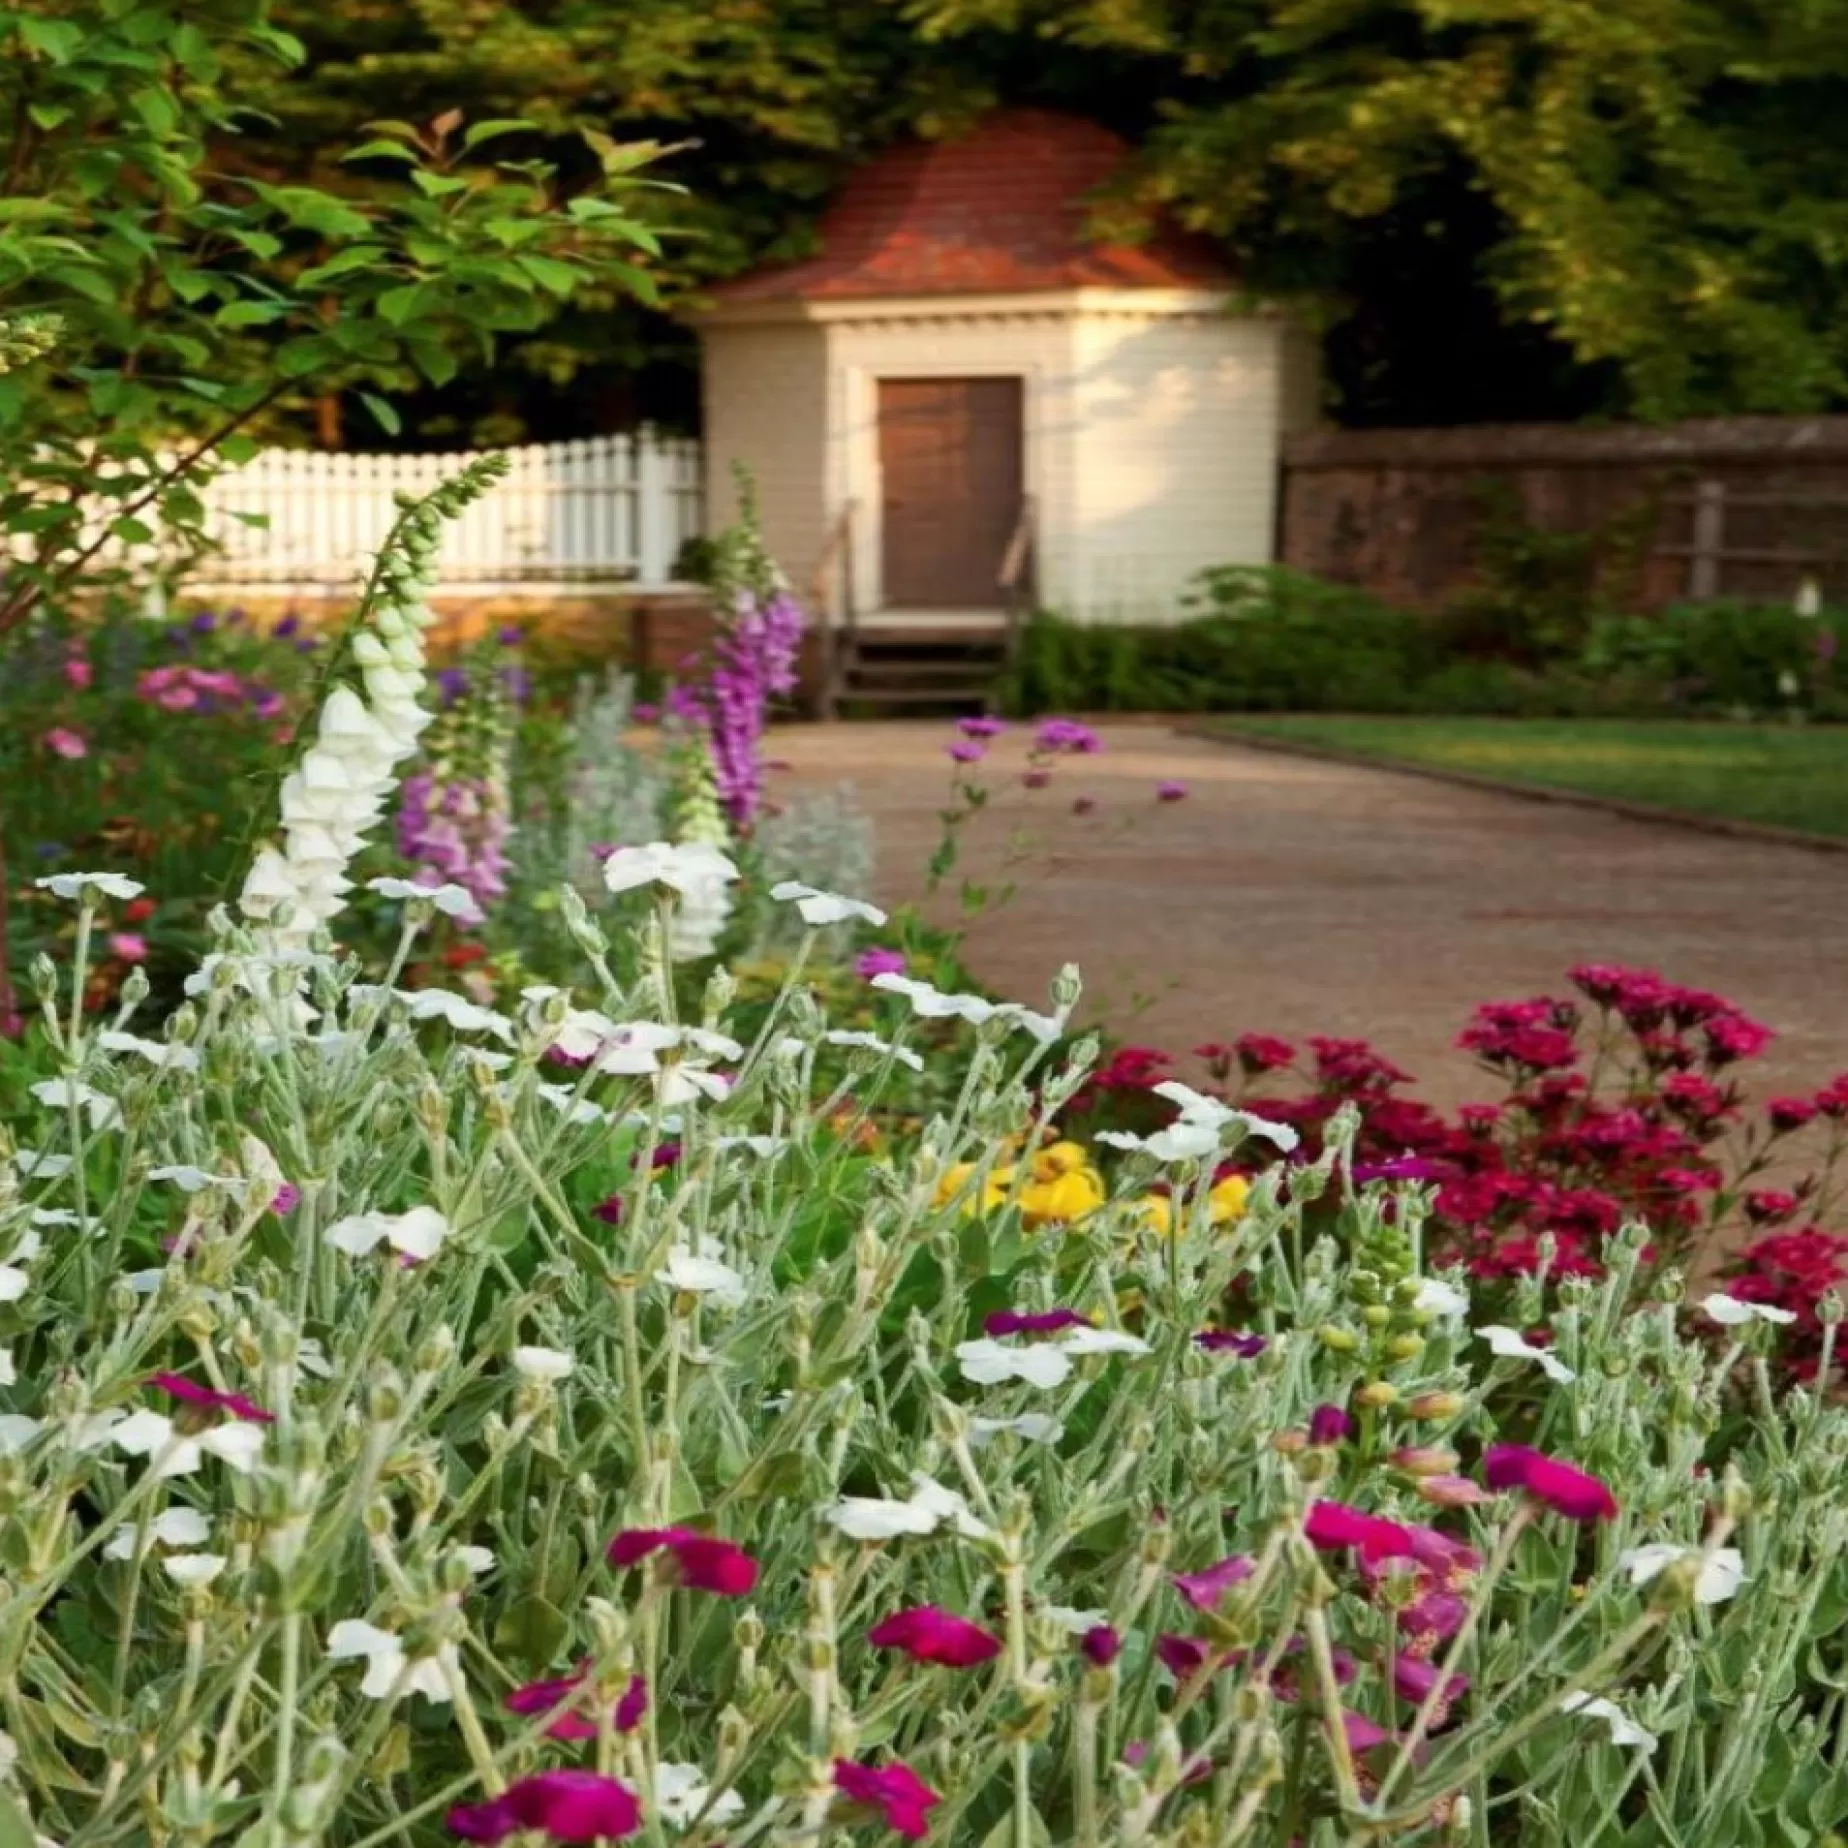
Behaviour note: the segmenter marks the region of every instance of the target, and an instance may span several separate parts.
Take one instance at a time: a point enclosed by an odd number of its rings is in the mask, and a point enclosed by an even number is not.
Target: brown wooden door
[[[1020,512],[1022,493],[1022,381],[1016,377],[880,379],[878,393],[883,597],[886,607],[941,610],[999,608],[1005,600],[996,580]]]

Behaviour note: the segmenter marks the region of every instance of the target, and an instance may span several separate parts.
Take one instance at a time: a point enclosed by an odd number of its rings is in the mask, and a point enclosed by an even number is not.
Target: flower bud
[[[1415,1395],[1406,1402],[1404,1409],[1415,1419],[1434,1422],[1455,1419],[1466,1409],[1466,1401],[1458,1393],[1447,1391],[1428,1391]]]
[[[1408,1332],[1394,1337],[1385,1344],[1385,1353],[1391,1361],[1404,1361],[1414,1359],[1422,1352],[1425,1344],[1422,1336]]]
[[[1333,1324],[1324,1324],[1317,1331],[1318,1338],[1326,1349],[1338,1353],[1354,1353],[1360,1345],[1358,1337],[1351,1332]]]
[[[57,973],[56,968],[49,956],[40,951],[33,959],[30,972],[35,993],[41,1002],[49,1004],[55,999],[57,988]]]
[[[1364,1385],[1354,1393],[1354,1402],[1360,1406],[1373,1409],[1381,1409],[1395,1403],[1398,1397],[1398,1389],[1388,1381],[1373,1381]]]
[[[1387,1305],[1374,1303],[1368,1305],[1361,1310],[1361,1319],[1366,1326],[1373,1329],[1382,1329],[1389,1325],[1392,1319],[1392,1311]]]
[[[1412,1476],[1440,1476],[1453,1473],[1456,1469],[1459,1459],[1455,1451],[1443,1446],[1407,1446],[1394,1450],[1390,1460],[1395,1469]]]

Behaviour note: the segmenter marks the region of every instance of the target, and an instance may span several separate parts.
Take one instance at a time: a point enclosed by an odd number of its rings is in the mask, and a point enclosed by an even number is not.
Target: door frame
[[[1044,508],[1039,411],[1045,388],[1045,367],[1038,362],[982,363],[948,355],[925,361],[845,366],[840,379],[845,439],[838,451],[844,479],[837,483],[834,504],[856,501],[853,548],[855,581],[866,588],[864,614],[878,613],[886,623],[931,623],[939,619],[930,611],[888,613],[885,585],[882,522],[883,479],[879,453],[878,386],[882,379],[971,378],[1013,378],[1021,381],[1021,491]]]

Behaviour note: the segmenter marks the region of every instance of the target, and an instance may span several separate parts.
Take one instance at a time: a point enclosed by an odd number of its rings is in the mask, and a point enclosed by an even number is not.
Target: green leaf
[[[269,51],[280,61],[291,66],[300,64],[306,56],[306,50],[301,40],[287,32],[260,21],[247,27],[247,36],[254,43]]]
[[[345,248],[323,263],[303,272],[297,281],[303,289],[315,289],[327,282],[352,272],[387,260],[389,253],[381,246],[374,244],[357,244]]]
[[[386,434],[396,437],[402,433],[402,421],[396,409],[387,401],[369,392],[361,391],[358,396]]]
[[[471,150],[489,139],[511,133],[536,130],[539,126],[536,122],[523,118],[486,119],[469,127],[464,134],[463,143],[465,150]]]
[[[246,527],[267,531],[271,524],[271,516],[265,513],[255,513],[232,510],[231,517]],[[221,445],[221,454],[230,445]],[[251,453],[255,453],[257,446],[253,444]]]
[[[174,30],[168,43],[171,55],[192,75],[208,82],[219,74],[220,61],[209,37],[196,25],[184,22]]]
[[[520,254],[514,258],[515,265],[543,289],[562,298],[571,294],[584,279],[584,272],[577,266],[559,259],[531,254]]]
[[[384,320],[394,327],[401,327],[424,311],[432,293],[423,283],[417,283],[398,286],[386,291],[377,298],[377,310]]]
[[[412,184],[428,198],[450,196],[468,189],[469,182],[463,178],[442,175],[420,168],[408,175]]]
[[[415,150],[395,141],[383,139],[372,139],[341,154],[340,159],[344,162],[356,161],[364,159],[394,159],[414,163],[420,158]]]
[[[153,136],[164,137],[173,134],[179,123],[179,108],[170,94],[160,88],[147,88],[136,91],[129,99],[129,107]]]
[[[64,105],[40,102],[28,105],[27,113],[32,122],[43,131],[50,133],[72,117],[72,110]]]
[[[430,384],[440,387],[454,379],[459,369],[458,362],[446,348],[432,341],[408,342],[411,360]]]
[[[271,302],[241,301],[228,304],[217,311],[213,318],[215,324],[226,329],[237,329],[269,325],[287,314],[290,308],[287,304]]]
[[[519,1599],[505,1611],[494,1626],[495,1649],[507,1652],[527,1664],[543,1667],[553,1662],[568,1642],[571,1632],[570,1622],[558,1608],[543,1598],[533,1596]]]
[[[36,1848],[36,1835],[11,1793],[0,1786],[0,1848]]]
[[[264,185],[256,188],[259,196],[282,215],[290,225],[331,238],[362,237],[372,229],[371,219],[333,196],[314,188],[293,186],[275,187]]]
[[[229,466],[239,466],[253,459],[262,449],[256,439],[244,434],[234,434],[224,438],[218,446],[218,456]],[[267,516],[248,516],[253,518],[260,518],[267,521]]]
[[[85,36],[83,28],[69,21],[48,19],[30,15],[15,15],[14,22],[19,39],[30,49],[58,65],[68,64],[82,46]]]
[[[110,277],[100,271],[66,264],[53,267],[44,272],[44,279],[95,302],[113,305],[119,300],[119,290]]]

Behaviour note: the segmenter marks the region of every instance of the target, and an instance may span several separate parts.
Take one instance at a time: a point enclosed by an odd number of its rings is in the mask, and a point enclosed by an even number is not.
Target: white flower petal
[[[372,1251],[385,1236],[383,1216],[375,1213],[344,1216],[327,1228],[323,1236],[330,1246],[355,1257],[362,1257]]]
[[[16,1383],[16,1371],[11,1348],[0,1348],[0,1385],[11,1385]]]
[[[1548,1350],[1532,1345],[1514,1329],[1498,1325],[1488,1325],[1476,1330],[1478,1338],[1487,1343],[1497,1358],[1526,1359],[1536,1362],[1548,1377],[1561,1384],[1573,1383],[1576,1373]]]
[[[14,1265],[0,1265],[0,1303],[14,1302],[22,1298],[30,1284],[29,1274],[24,1270]]]
[[[20,1147],[13,1156],[14,1165],[22,1177],[32,1179],[56,1180],[68,1173],[73,1164],[73,1157],[64,1154]]]
[[[739,1272],[704,1251],[696,1251],[684,1245],[675,1245],[658,1273],[661,1279],[675,1289],[691,1294],[710,1295],[722,1306],[740,1307],[746,1299],[745,1279]]]
[[[74,872],[36,878],[34,883],[38,888],[51,890],[57,898],[76,900],[83,896],[86,887],[105,896],[127,900],[141,895],[145,888],[142,884],[119,874],[107,872]]]
[[[660,1817],[677,1828],[685,1828],[703,1815],[705,1824],[719,1823],[745,1813],[745,1800],[735,1790],[727,1789],[714,1799],[704,1772],[698,1766],[670,1761],[657,1763],[654,1785],[654,1808]]]
[[[477,908],[475,900],[466,889],[453,883],[444,883],[433,887],[393,877],[378,877],[367,882],[367,889],[389,899],[400,901],[427,901],[450,917],[468,917],[474,915]]]
[[[27,1447],[43,1428],[40,1420],[18,1413],[0,1413],[0,1455],[13,1455]]]
[[[999,1384],[1016,1379],[1043,1389],[1058,1387],[1071,1375],[1074,1362],[1062,1346],[1042,1343],[1011,1346],[992,1338],[982,1337],[958,1343],[955,1353],[964,1377],[976,1384]]]
[[[1788,1324],[1796,1320],[1795,1312],[1772,1305],[1747,1302],[1724,1293],[1714,1292],[1705,1297],[1698,1306],[1711,1319],[1725,1326],[1737,1327],[1757,1319],[1772,1324]]]
[[[1069,1634],[1081,1635],[1108,1623],[1108,1614],[1101,1610],[1080,1609],[1056,1605],[1039,1606],[1037,1614]]]
[[[189,1587],[206,1585],[219,1576],[229,1561],[225,1556],[201,1554],[171,1555],[162,1561],[165,1571],[179,1584]]]
[[[1451,1318],[1466,1315],[1470,1305],[1467,1294],[1440,1279],[1426,1278],[1421,1281],[1412,1305],[1414,1310],[1443,1318]]]
[[[450,1224],[442,1213],[430,1206],[419,1206],[397,1215],[384,1215],[386,1240],[397,1250],[406,1256],[422,1261],[433,1257],[449,1234]]]
[[[933,1532],[939,1523],[936,1515],[912,1502],[876,1498],[846,1497],[823,1510],[822,1518],[847,1537],[863,1541],[879,1541],[907,1535],[921,1536]]]
[[[1721,1547],[1706,1559],[1695,1579],[1694,1601],[1707,1606],[1731,1599],[1747,1579],[1742,1554],[1735,1548]],[[1666,1543],[1653,1543],[1620,1552],[1617,1567],[1628,1572],[1632,1585],[1644,1585],[1681,1559],[1701,1557],[1701,1549]]]
[[[194,1441],[201,1450],[217,1457],[237,1473],[249,1473],[265,1445],[266,1433],[262,1425],[241,1421],[234,1421],[211,1427],[199,1433]]]
[[[499,1562],[491,1549],[475,1545],[465,1545],[455,1549],[454,1554],[472,1575],[479,1577],[493,1571]]]
[[[949,1521],[963,1537],[973,1539],[987,1538],[991,1530],[973,1515],[966,1500],[960,1493],[946,1488],[922,1472],[914,1471],[911,1478],[913,1485],[912,1505],[928,1511],[939,1521]]]
[[[512,1352],[512,1364],[521,1375],[532,1380],[549,1383],[560,1381],[570,1376],[575,1366],[574,1357],[568,1352],[541,1346],[516,1346]]]
[[[1068,1354],[1083,1355],[1118,1353],[1140,1355],[1150,1352],[1149,1344],[1143,1339],[1123,1331],[1097,1327],[1073,1327],[1063,1332],[1056,1345]]]
[[[696,887],[729,884],[738,878],[738,868],[721,850],[704,840],[675,844],[661,841],[644,846],[619,848],[604,860],[603,872],[606,888],[615,893],[655,884],[666,885],[683,894]]]
[[[994,1436],[1007,1433],[1031,1442],[1055,1443],[1063,1436],[1064,1426],[1058,1419],[1042,1413],[1027,1412],[1010,1419],[972,1417],[970,1421],[971,1443],[979,1447]]]
[[[1560,1703],[1562,1711],[1603,1719],[1608,1725],[1612,1743],[1620,1747],[1636,1747],[1652,1752],[1658,1743],[1656,1736],[1634,1722],[1613,1701],[1580,1691],[1567,1695]]]
[[[873,905],[792,881],[785,881],[771,888],[770,897],[777,902],[794,902],[803,921],[820,928],[857,919],[878,928],[886,923],[886,912]]]

